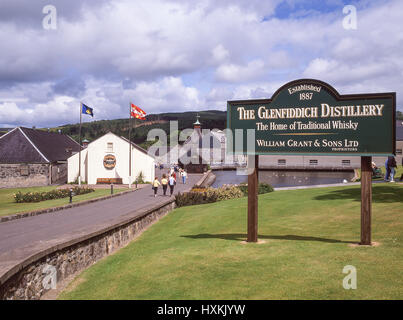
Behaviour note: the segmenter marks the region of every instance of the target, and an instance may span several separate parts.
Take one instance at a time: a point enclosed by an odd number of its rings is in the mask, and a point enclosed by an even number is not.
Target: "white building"
[[[87,148],[81,150],[81,181],[85,181],[89,184],[95,184],[101,180],[114,178],[122,181],[123,184],[129,184],[129,141],[110,132],[88,144]],[[141,171],[144,181],[153,181],[155,174],[155,159],[149,155],[146,151],[132,142],[130,147],[131,153],[131,179],[130,183],[134,183]],[[79,170],[79,152],[68,158],[68,182],[73,182],[78,180]]]
[[[244,155],[235,155],[227,153],[227,140],[226,133],[221,130],[202,130],[200,121],[197,119],[194,124],[194,128],[191,134],[183,144],[169,147],[164,150],[160,147],[155,153],[156,161],[161,164],[175,164],[179,162],[185,164],[193,163],[196,164],[201,163],[208,164],[212,167],[237,166],[245,166],[248,158]]]

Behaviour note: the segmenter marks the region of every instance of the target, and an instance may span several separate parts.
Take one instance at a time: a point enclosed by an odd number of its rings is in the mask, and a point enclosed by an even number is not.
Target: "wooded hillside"
[[[199,120],[202,124],[202,128],[209,129],[218,129],[223,130],[226,126],[226,111],[201,111],[199,112],[167,113],[157,114],[151,114],[146,116],[146,120],[136,120],[132,119],[133,129],[131,133],[131,140],[144,148],[147,148],[154,143],[151,141],[146,141],[149,130],[155,128],[159,128],[170,134],[169,121],[174,120],[178,120],[178,129],[181,130],[188,128],[193,128],[193,124],[196,120],[197,113],[200,117]],[[128,138],[129,134],[129,119],[117,119],[113,120],[105,120],[82,123],[82,140],[86,139],[92,141],[105,134],[110,131],[118,135]],[[67,134],[77,141],[79,140],[79,124],[70,124],[50,129],[56,131],[61,130],[63,134]]]

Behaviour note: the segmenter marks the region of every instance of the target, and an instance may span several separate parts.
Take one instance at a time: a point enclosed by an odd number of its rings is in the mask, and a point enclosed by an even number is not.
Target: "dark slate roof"
[[[78,152],[80,149],[79,144],[72,140],[69,136],[57,133],[47,132],[47,131],[18,127],[0,138],[0,163],[44,163],[60,161],[66,161],[72,154],[72,152]]]
[[[46,163],[46,161],[38,152],[34,147],[26,138],[20,130],[17,128],[0,138],[0,163]]]

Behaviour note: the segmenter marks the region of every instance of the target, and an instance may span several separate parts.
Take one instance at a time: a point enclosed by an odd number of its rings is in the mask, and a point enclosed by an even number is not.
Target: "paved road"
[[[170,196],[162,196],[162,187],[158,191],[159,195],[155,199],[150,185],[145,188],[123,195],[109,199],[73,208],[62,210],[57,212],[14,220],[8,222],[0,223],[0,276],[7,271],[18,262],[28,257],[49,247],[101,229],[118,222],[125,218],[135,217],[140,210],[149,208],[162,203],[167,200]],[[185,186],[179,180],[175,188],[175,193],[189,189],[200,179],[202,175],[189,175],[188,182]]]

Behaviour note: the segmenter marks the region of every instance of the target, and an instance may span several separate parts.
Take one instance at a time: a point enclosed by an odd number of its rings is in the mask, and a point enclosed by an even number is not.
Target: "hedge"
[[[237,186],[224,186],[220,188],[193,187],[191,191],[183,193],[178,193],[175,197],[175,202],[178,207],[185,206],[200,204],[210,203],[218,201],[231,199],[238,198],[248,195],[247,188],[248,190],[247,184],[242,184]],[[264,183],[259,183],[258,192],[260,194],[268,193],[275,191],[271,185]]]
[[[24,203],[37,202],[62,198],[69,197],[70,193],[70,189],[57,189],[47,192],[29,192],[24,194],[19,191],[18,193],[14,194],[14,198],[15,202],[20,203]],[[75,187],[71,189],[75,195],[85,194],[96,191],[91,188],[85,188]]]
[[[218,201],[231,199],[235,198],[239,198],[244,196],[243,192],[236,186],[228,186],[230,187],[212,188],[193,188],[190,192],[182,193],[178,193],[175,197],[175,202],[178,207],[199,204],[210,203]]]
[[[274,191],[274,189],[270,184],[264,183],[259,183],[258,188],[258,194],[262,194],[269,193]],[[238,186],[238,187],[244,194],[246,197],[248,194],[248,185],[245,183],[243,183]]]

